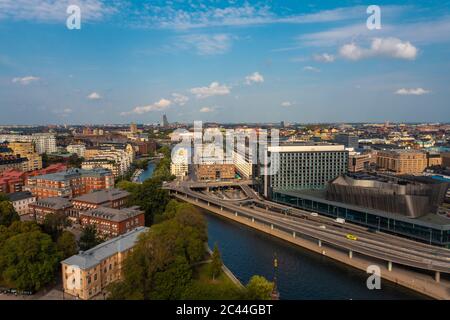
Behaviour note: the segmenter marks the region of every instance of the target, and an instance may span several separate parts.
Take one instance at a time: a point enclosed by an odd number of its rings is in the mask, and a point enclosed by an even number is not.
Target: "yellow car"
[[[355,241],[357,240],[357,237],[351,234],[347,234],[346,237],[347,239]]]

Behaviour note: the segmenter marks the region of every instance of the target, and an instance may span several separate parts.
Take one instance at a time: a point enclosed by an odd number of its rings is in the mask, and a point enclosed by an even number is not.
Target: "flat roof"
[[[286,190],[274,189],[275,192],[320,202],[357,211],[364,212],[371,214],[401,221],[422,226],[437,228],[443,230],[450,230],[450,220],[437,214],[429,213],[423,216],[414,219],[398,214],[396,214],[370,208],[362,207],[350,204],[340,202],[332,201],[326,199],[326,190]]]
[[[145,232],[150,229],[146,227],[139,227],[127,233],[114,238],[102,243],[97,246],[86,251],[82,251],[78,254],[70,257],[62,261],[61,263],[71,266],[75,266],[80,268],[84,270],[89,269],[97,265],[104,260],[109,257],[119,252],[126,251],[134,246],[140,234]]]
[[[337,144],[288,144],[290,145],[270,146],[268,147],[268,151],[276,153],[277,152],[281,153],[284,152],[316,152],[339,151],[345,151],[345,146]]]

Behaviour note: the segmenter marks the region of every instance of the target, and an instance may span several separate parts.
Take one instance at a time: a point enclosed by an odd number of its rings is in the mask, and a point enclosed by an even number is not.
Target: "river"
[[[382,281],[381,290],[368,290],[366,286],[367,274],[336,262],[326,257],[311,252],[244,226],[209,213],[204,213],[208,223],[209,246],[212,248],[216,242],[221,252],[224,264],[228,267],[243,284],[247,283],[251,276],[256,274],[265,276],[269,280],[273,280],[273,258],[275,253],[278,258],[278,279],[277,283],[280,293],[280,299],[376,299],[388,300],[411,299],[424,299],[425,297],[414,292],[386,281]]]
[[[138,178],[138,182],[143,182],[147,179],[151,177],[154,171],[156,164],[152,162],[149,162],[146,169],[144,170]]]

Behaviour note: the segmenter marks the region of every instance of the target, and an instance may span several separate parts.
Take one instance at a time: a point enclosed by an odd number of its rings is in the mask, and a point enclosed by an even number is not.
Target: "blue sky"
[[[152,123],[160,121],[165,112],[170,121],[269,122],[373,122],[377,121],[446,122],[450,120],[450,1],[380,1],[367,3],[363,1],[193,1],[67,0],[0,0],[0,124],[103,123]],[[81,8],[81,30],[70,30],[66,27],[67,7],[72,3]],[[376,3],[381,9],[381,30],[370,30],[366,27],[367,7]]]

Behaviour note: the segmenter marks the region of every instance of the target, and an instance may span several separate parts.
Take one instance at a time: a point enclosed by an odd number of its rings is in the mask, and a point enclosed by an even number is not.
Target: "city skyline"
[[[367,5],[356,1],[326,1],[319,3],[301,4],[291,1],[280,4],[249,1],[174,2],[170,5],[161,1],[138,4],[123,0],[110,1],[92,0],[62,1],[49,8],[49,0],[27,1],[7,1],[0,3],[0,36],[5,44],[0,50],[0,110],[3,124],[146,123],[160,122],[164,113],[171,122],[191,122],[195,120],[226,123],[263,122],[331,123],[336,122],[441,122],[450,116],[448,105],[450,64],[446,59],[450,49],[450,2],[431,1],[425,5],[395,1],[380,1],[382,29],[376,30],[366,29]],[[81,30],[67,30],[66,25],[68,4],[79,4],[82,15]]]

